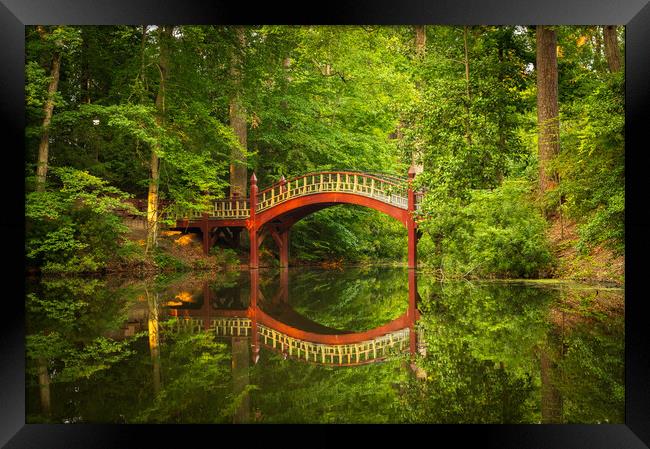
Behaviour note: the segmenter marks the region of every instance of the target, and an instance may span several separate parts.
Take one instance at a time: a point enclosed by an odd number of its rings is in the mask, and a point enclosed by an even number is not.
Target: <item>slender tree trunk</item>
[[[44,358],[40,358],[37,360],[38,364],[38,374],[40,394],[41,407],[42,413],[49,417],[51,413],[51,405],[50,378],[48,370],[48,360]]]
[[[498,115],[498,147],[502,155],[507,152],[506,146],[506,124],[505,122],[506,112],[504,111]],[[503,42],[499,39],[498,46],[498,50],[499,72],[498,76],[499,82],[503,85],[505,78],[503,67],[504,67],[504,47]],[[501,184],[503,180],[504,176],[501,166],[498,167],[497,177],[498,183]]]
[[[616,26],[612,25],[603,26],[604,36],[604,44],[606,57],[609,69],[612,74],[621,70],[621,57],[617,37]]]
[[[144,102],[144,94],[146,90],[145,57],[145,52],[147,36],[147,25],[142,25],[141,42],[140,68],[140,78],[141,82],[140,91],[140,98],[141,102]]]
[[[420,61],[426,56],[426,30],[425,25],[415,25],[415,48],[416,58]],[[412,152],[412,165],[415,169],[415,173],[421,173],[424,169],[422,158],[422,149],[417,140]],[[416,87],[419,92],[424,88],[422,80],[419,76],[416,82]],[[401,139],[401,130],[400,128],[399,133]]]
[[[242,148],[237,148],[233,149],[231,154],[230,175],[230,195],[245,197],[247,189],[247,174],[246,159],[244,151],[247,149],[247,134],[246,111],[241,101],[242,81],[242,55],[245,44],[245,38],[244,29],[241,25],[235,28],[238,46],[233,51],[230,73],[235,87],[235,91],[230,99],[229,112],[229,116],[230,124]]]
[[[159,330],[158,301],[158,293],[150,293],[147,289],[145,292],[147,297],[148,309],[148,328],[149,346],[152,363],[152,383],[154,395],[158,395],[161,388],[161,375],[160,352],[159,343],[160,345]]]
[[[292,82],[292,78],[289,74],[289,72],[291,65],[291,60],[288,56],[284,58],[282,63],[283,69],[285,73],[285,77],[286,85],[287,85]],[[287,110],[288,106],[286,99],[282,99],[280,103],[282,109],[285,111]],[[285,94],[286,96],[286,92],[285,90]]]
[[[471,146],[472,144],[471,129],[471,124],[470,107],[471,103],[470,80],[470,72],[468,52],[468,41],[467,37],[468,33],[468,27],[464,25],[464,60],[465,70],[466,92],[466,100],[467,100],[465,108],[466,110],[466,137],[468,145]]]
[[[415,40],[416,56],[421,57],[425,56],[426,48],[426,32],[425,25],[415,25]]]
[[[82,41],[81,56],[81,81],[82,101],[86,104],[91,104],[91,98],[90,91],[91,81],[90,66],[88,60],[89,49],[88,40],[88,29],[82,27],[81,30]]]
[[[245,394],[233,417],[233,423],[246,423],[250,422],[250,398],[248,393],[243,393],[250,382],[249,375],[250,351],[250,337],[232,337],[232,382],[233,394],[236,396]]]
[[[45,191],[45,185],[48,168],[49,138],[49,129],[54,107],[54,96],[58,88],[59,77],[60,73],[61,53],[57,51],[53,56],[51,70],[51,79],[48,88],[48,92],[47,99],[44,106],[44,117],[42,125],[41,140],[39,145],[38,160],[36,178],[36,191]]]
[[[555,367],[555,363],[551,359],[545,348],[541,354],[540,366],[541,382],[541,407],[542,423],[549,424],[557,424],[562,423],[562,398],[560,393],[555,384],[553,376]]]
[[[599,71],[602,70],[602,38],[599,26],[593,27],[594,53],[594,69]]]
[[[158,226],[159,187],[160,169],[160,162],[158,153],[159,149],[157,144],[151,151],[149,184],[147,202],[147,233],[146,252],[150,253],[157,244]],[[163,27],[159,30],[160,48],[160,52],[158,64],[160,75],[160,82],[156,98],[157,120],[158,124],[162,126],[164,122],[165,106],[165,96],[166,82],[168,78],[169,68],[169,55],[168,40],[172,37],[173,26]]]
[[[538,140],[540,194],[544,193],[557,183],[557,177],[548,172],[548,164],[559,152],[560,147],[559,138],[558,84],[557,53],[557,41],[555,31],[545,26],[537,25],[537,90]]]

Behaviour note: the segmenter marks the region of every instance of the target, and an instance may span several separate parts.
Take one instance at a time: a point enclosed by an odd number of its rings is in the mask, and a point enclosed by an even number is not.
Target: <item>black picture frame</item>
[[[649,253],[650,220],[644,216],[648,190],[646,182],[649,153],[644,146],[648,117],[650,89],[650,6],[647,0],[512,0],[508,2],[494,0],[392,1],[338,1],[315,4],[270,3],[226,2],[221,0],[168,2],[152,0],[0,0],[0,108],[4,169],[2,183],[3,212],[0,219],[4,260],[9,262],[2,271],[11,294],[5,295],[3,324],[0,328],[0,444],[8,448],[66,448],[158,446],[177,446],[190,443],[203,435],[211,447],[226,435],[246,440],[246,445],[265,444],[259,437],[271,433],[281,437],[280,444],[327,444],[393,437],[408,444],[415,441],[414,430],[426,445],[449,440],[455,447],[472,439],[482,446],[504,448],[647,448],[650,444],[650,368],[649,337],[643,283],[645,271],[644,256]],[[336,436],[340,427],[322,429],[303,425],[306,435],[298,435],[282,426],[254,426],[253,431],[237,426],[135,425],[61,425],[25,424],[24,286],[21,277],[24,271],[24,196],[24,26],[35,24],[208,24],[238,23],[317,24],[609,24],[626,25],[626,280],[625,369],[626,391],[625,424],[609,425],[455,425],[409,426],[408,430],[389,426],[378,426],[348,433],[342,441]]]

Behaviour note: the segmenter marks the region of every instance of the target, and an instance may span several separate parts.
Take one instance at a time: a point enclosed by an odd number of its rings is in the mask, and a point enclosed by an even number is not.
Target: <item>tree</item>
[[[151,151],[149,184],[147,200],[147,233],[146,252],[150,253],[157,244],[159,213],[159,201],[160,165],[160,146],[158,143]],[[160,126],[164,126],[165,109],[166,82],[169,77],[170,63],[170,45],[169,41],[172,37],[174,28],[173,26],[161,26],[158,33],[160,50],[158,64],[160,75],[160,80],[155,103],[157,112],[157,121]]]
[[[426,54],[426,30],[425,25],[417,25],[415,28],[415,48],[416,58],[420,63]],[[416,173],[421,173],[424,169],[422,162],[422,149],[415,145],[412,154],[412,165],[415,167]],[[416,89],[421,92],[423,80],[416,81]]]
[[[247,127],[246,110],[243,105],[242,100],[242,76],[243,78],[242,70],[244,54],[246,43],[245,28],[241,26],[234,27],[235,33],[235,44],[232,51],[231,67],[230,68],[231,80],[234,86],[229,105],[229,118],[230,124],[239,142],[239,147],[233,147],[231,155],[230,170],[230,196],[246,197],[248,179],[247,178],[246,152],[247,146]]]
[[[36,191],[44,191],[48,168],[49,150],[50,136],[49,129],[55,104],[55,98],[58,88],[59,83],[62,54],[66,49],[72,48],[77,37],[76,30],[68,27],[56,27],[49,32],[44,26],[37,26],[37,30],[46,47],[51,47],[51,58],[50,79],[47,91],[47,95],[43,109],[44,113],[41,128],[41,133],[40,142],[38,150],[38,158],[36,176]]]
[[[540,192],[543,193],[555,187],[558,181],[556,176],[549,171],[548,166],[550,161],[558,154],[560,149],[559,132],[558,87],[557,52],[557,40],[555,30],[547,26],[538,25],[536,45],[537,49],[537,111],[538,133],[539,182]]]
[[[620,50],[618,44],[616,26],[612,25],[608,25],[603,27],[605,50],[606,57],[609,69],[612,74],[621,70],[621,59]]]

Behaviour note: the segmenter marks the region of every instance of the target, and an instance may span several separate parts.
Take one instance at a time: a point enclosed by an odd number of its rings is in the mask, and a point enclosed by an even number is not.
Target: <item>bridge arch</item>
[[[337,193],[328,192],[324,193],[317,193],[307,196],[299,197],[290,199],[277,206],[258,213],[256,216],[257,225],[261,227],[267,223],[277,220],[289,222],[292,224],[305,217],[325,208],[343,204],[357,205],[376,210],[392,217],[398,221],[406,228],[408,225],[409,215],[407,210],[385,203],[376,199],[363,196],[352,193]]]
[[[403,314],[387,323],[365,331],[353,332],[328,328],[300,315],[288,305],[288,276],[280,274],[280,288],[273,299],[267,305],[278,302],[283,304],[289,313],[303,318],[285,321],[286,313],[278,314],[266,310],[260,306],[259,300],[263,298],[259,285],[259,270],[251,270],[250,302],[246,309],[219,309],[213,307],[212,292],[207,281],[202,284],[202,293],[196,288],[192,289],[192,296],[204,296],[200,308],[192,307],[188,304],[168,306],[169,316],[177,318],[173,325],[195,332],[207,330],[224,337],[250,338],[254,363],[258,360],[260,347],[309,362],[332,365],[355,365],[369,363],[383,359],[395,349],[415,354],[417,346],[417,334],[414,323],[421,317],[417,307],[417,289],[414,270],[409,271],[409,287],[408,308]]]
[[[418,206],[418,199],[423,193],[412,190],[412,181],[415,175],[415,167],[410,167],[407,179],[401,179],[394,176],[345,171],[341,172],[324,172],[310,173],[287,180],[283,179],[264,190],[258,190],[255,172],[250,178],[250,198],[234,198],[216,200],[210,210],[202,212],[175,211],[171,213],[177,220],[176,228],[199,228],[203,235],[203,249],[206,254],[217,237],[220,229],[226,229],[236,237],[244,228],[248,231],[250,244],[249,267],[255,270],[259,265],[258,249],[266,236],[271,235],[279,248],[281,268],[288,266],[289,230],[294,223],[308,215],[325,208],[340,204],[350,204],[371,208],[394,218],[406,227],[408,235],[408,268],[416,268],[416,254],[418,235],[414,213]]]
[[[283,176],[280,182],[260,192],[257,186],[257,179],[254,172],[251,177],[249,210],[250,216],[247,225],[250,243],[250,258],[249,267],[254,269],[259,266],[258,250],[266,234],[259,234],[266,232],[272,236],[279,249],[281,267],[288,267],[289,229],[294,223],[308,214],[336,204],[353,204],[372,208],[395,218],[407,228],[408,236],[408,268],[416,268],[417,264],[416,254],[418,237],[414,213],[416,209],[416,196],[412,186],[412,181],[415,176],[415,167],[409,169],[406,187],[395,178],[355,172],[325,172],[308,174],[286,181]],[[280,223],[272,223],[273,219]]]

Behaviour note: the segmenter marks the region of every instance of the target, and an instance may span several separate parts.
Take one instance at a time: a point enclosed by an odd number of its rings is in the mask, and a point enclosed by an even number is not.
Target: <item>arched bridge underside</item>
[[[202,212],[177,210],[167,211],[167,216],[176,220],[176,229],[196,228],[202,231],[204,252],[208,253],[210,248],[220,237],[227,236],[233,241],[237,241],[240,232],[245,229],[249,232],[250,250],[249,268],[259,267],[258,248],[269,234],[278,245],[281,268],[289,265],[289,229],[300,219],[325,208],[341,204],[349,204],[367,207],[384,213],[396,219],[408,230],[408,268],[416,268],[416,251],[418,236],[417,224],[414,217],[422,193],[412,190],[412,182],[415,172],[412,167],[407,180],[390,176],[351,172],[326,172],[312,173],[287,180],[283,179],[268,188],[259,191],[255,174],[251,175],[250,198],[217,199],[211,209]]]
[[[409,311],[398,318],[384,325],[365,332],[349,332],[337,334],[306,331],[284,323],[272,317],[256,306],[243,310],[213,310],[207,316],[185,310],[171,314],[176,317],[172,327],[185,329],[193,332],[208,331],[214,332],[217,336],[232,337],[251,337],[255,361],[260,347],[264,347],[288,357],[319,364],[344,366],[370,363],[382,360],[392,354],[408,352],[415,353],[417,338],[414,325],[420,313]]]
[[[184,292],[185,303],[170,306],[166,309],[169,317],[173,317],[173,327],[192,332],[208,331],[222,337],[249,337],[253,355],[253,362],[257,362],[260,348],[264,347],[288,357],[319,364],[346,366],[369,363],[382,360],[392,354],[408,352],[413,355],[423,341],[416,330],[415,325],[420,316],[417,306],[417,289],[414,270],[409,271],[409,284],[408,307],[404,314],[385,324],[369,330],[357,332],[334,329],[315,322],[295,311],[288,303],[288,270],[280,270],[280,287],[273,296],[266,299],[259,288],[259,270],[251,270],[250,304],[245,308],[223,309],[218,295],[212,291],[206,281],[200,289]]]

